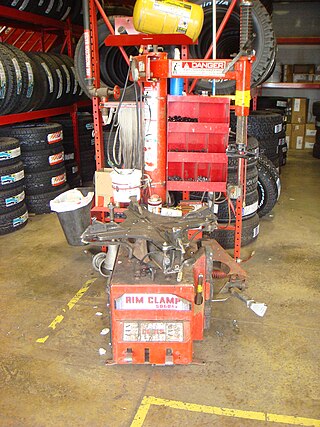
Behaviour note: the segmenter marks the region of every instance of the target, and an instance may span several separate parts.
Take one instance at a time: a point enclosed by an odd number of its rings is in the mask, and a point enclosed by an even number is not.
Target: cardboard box
[[[305,124],[292,124],[291,139],[291,144],[290,148],[294,150],[302,150],[304,147],[305,128]]]
[[[282,67],[282,81],[285,82],[292,82],[293,78],[293,65],[289,64],[284,64]]]
[[[287,124],[286,127],[286,139],[287,147],[290,148],[291,148],[291,140],[292,126],[291,124]]]
[[[316,131],[315,123],[307,123],[306,125],[304,143],[304,148],[307,149],[313,149],[313,146],[316,141],[316,135],[317,129]]]
[[[316,135],[317,130],[315,124],[316,123],[307,123],[306,126],[305,132],[305,136],[310,137],[315,137]]]
[[[110,202],[110,197],[113,197],[112,182],[110,174],[113,169],[111,168],[105,168],[99,170],[95,172],[95,205],[101,207],[107,207]]]
[[[306,98],[291,98],[291,123],[294,124],[305,124],[307,120],[308,108],[308,101],[310,101]]]
[[[304,149],[308,150],[308,149],[312,150],[315,143],[316,142],[305,141],[304,144]]]
[[[296,74],[314,74],[315,72],[315,64],[294,64],[293,67],[293,73]]]
[[[295,74],[294,72],[293,77],[293,83],[312,83],[314,79],[314,74]]]

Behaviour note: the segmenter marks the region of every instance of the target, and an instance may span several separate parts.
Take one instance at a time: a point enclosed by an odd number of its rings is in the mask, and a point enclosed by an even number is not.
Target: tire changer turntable
[[[149,115],[149,127],[142,140],[144,153],[144,171],[149,177],[148,195],[139,202],[133,197],[127,209],[119,209],[111,203],[108,208],[96,207],[92,209],[93,222],[83,234],[83,242],[102,247],[107,250],[95,256],[93,265],[107,276],[111,328],[113,359],[111,363],[168,365],[193,363],[193,341],[203,339],[204,329],[209,327],[212,302],[236,297],[259,316],[263,316],[268,308],[265,304],[256,302],[244,293],[247,275],[236,260],[240,258],[242,210],[245,192],[247,125],[247,116],[249,112],[251,63],[255,59],[248,47],[251,34],[251,1],[240,1],[241,19],[240,52],[234,60],[208,60],[168,59],[167,53],[161,52],[156,45],[176,43],[173,38],[182,38],[185,45],[192,43],[188,37],[179,35],[148,35],[149,44],[153,45],[152,51],[141,49],[141,54],[129,60],[131,79],[139,84],[143,95],[140,103]],[[86,42],[87,81],[93,96],[97,167],[104,167],[101,125],[107,102],[107,89],[99,87],[99,64],[95,45],[96,7],[112,32],[105,42],[119,46],[130,45],[130,35],[114,36],[114,30],[97,0],[83,1]],[[167,94],[168,77],[185,79],[185,89],[189,78],[231,79],[236,81],[235,110],[238,122],[235,145],[228,144],[230,98],[191,95],[173,96]],[[236,201],[236,223],[227,227],[235,230],[235,244],[234,259],[213,239],[203,237],[219,227],[210,198],[215,192],[225,192]],[[166,204],[169,191],[180,191],[183,195],[181,206],[184,213],[181,217],[168,217],[150,212],[146,206],[147,198],[156,194]],[[228,185],[228,155],[238,159],[238,185]],[[190,191],[208,192],[208,203],[189,202]],[[168,122],[168,118],[176,115],[194,117],[194,122]],[[214,277],[225,277],[226,281],[222,289],[214,293]],[[142,37],[139,44],[144,45],[142,34],[133,36],[132,44],[137,44],[137,37]],[[118,211],[124,212],[125,219],[116,220]],[[197,180],[204,175],[208,178],[204,181]],[[170,180],[178,174],[180,180]]]

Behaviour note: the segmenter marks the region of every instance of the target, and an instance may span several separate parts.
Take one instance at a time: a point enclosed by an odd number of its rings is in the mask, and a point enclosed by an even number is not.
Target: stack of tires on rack
[[[242,246],[245,246],[254,241],[259,236],[259,219],[270,213],[279,199],[281,190],[280,180],[278,172],[274,164],[264,155],[259,153],[259,143],[257,139],[253,137],[248,137],[248,152],[252,155],[247,161],[246,188],[245,202],[242,211]],[[235,200],[229,200],[221,197],[221,195],[214,201],[217,205],[216,209],[218,221],[222,226],[222,229],[215,230],[212,235],[224,248],[229,249],[234,247],[234,230],[223,229],[224,225],[235,225]],[[229,158],[228,165],[228,183],[233,184],[237,184],[237,159]],[[234,135],[231,134],[230,140],[234,143]]]
[[[282,97],[260,96],[257,99],[257,110],[264,110],[278,114],[280,114],[282,118],[282,130],[277,134],[278,138],[278,147],[279,167],[285,166],[287,157],[288,147],[286,141],[286,126],[290,113],[290,109],[289,102],[288,98]]]
[[[73,128],[71,119],[69,115],[61,116],[57,116],[52,119],[62,125],[64,137],[63,143],[65,155],[65,161],[67,173],[67,181],[71,188],[78,186],[82,183],[87,183],[92,181],[96,167],[95,158],[95,147],[93,119],[92,114],[85,112],[78,112],[78,131],[80,155],[80,166],[81,170],[79,175],[78,168],[75,157]]]
[[[316,136],[316,141],[313,148],[313,157],[320,159],[320,101],[317,101],[313,103],[313,115],[315,116]]]
[[[2,5],[14,8],[21,11],[33,13],[44,16],[50,18],[65,21],[69,16],[72,18],[74,14],[73,11],[73,3],[82,3],[76,0],[2,0]]]
[[[0,127],[0,135],[15,140],[20,144],[21,150],[21,160],[18,164],[11,166],[24,170],[25,190],[25,198],[26,204],[30,213],[38,214],[51,212],[49,204],[51,200],[69,188],[66,183],[66,171],[64,163],[64,155],[62,141],[63,137],[62,126],[56,123],[24,123],[11,126]]]
[[[1,73],[0,86],[0,114],[4,115],[64,106],[69,105],[77,101],[82,93],[82,89],[78,84],[75,74],[73,59],[65,55],[31,52],[26,53],[9,44],[0,43],[0,67]]]
[[[0,235],[4,235],[22,228],[26,223],[28,219],[28,211],[25,203],[24,180],[24,167],[21,161],[21,155],[20,144],[17,139],[10,137],[0,137]]]

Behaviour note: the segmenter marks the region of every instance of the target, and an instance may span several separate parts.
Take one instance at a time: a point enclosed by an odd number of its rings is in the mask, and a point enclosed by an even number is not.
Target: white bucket
[[[141,170],[123,169],[119,169],[119,172],[113,170],[110,174],[112,181],[113,196],[115,202],[124,203],[130,203],[130,197],[135,196],[139,202],[141,195],[141,189],[140,191],[142,174]]]

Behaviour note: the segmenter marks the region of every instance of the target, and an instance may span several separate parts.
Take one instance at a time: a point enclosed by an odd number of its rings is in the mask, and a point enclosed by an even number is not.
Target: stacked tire
[[[267,157],[278,168],[280,167],[279,160],[279,140],[283,135],[283,117],[281,114],[265,110],[259,110],[255,111],[252,111],[248,117],[248,136],[254,136],[259,142],[259,152]],[[236,118],[235,114],[231,114],[230,121],[231,130],[236,131],[237,118]]]
[[[82,93],[82,91],[76,79],[74,67],[72,59],[66,55],[51,54],[35,52],[30,52],[26,53],[18,49],[11,45],[2,43],[0,46],[0,68],[1,72],[0,87],[0,113],[4,115],[63,106],[72,104],[77,101]]]
[[[51,18],[64,21],[69,15],[71,11],[73,0],[3,0],[2,5],[14,8],[21,11],[34,13],[40,15]]]
[[[80,154],[80,164],[81,172],[79,176],[78,166],[75,160],[74,142],[74,138],[72,122],[70,116],[59,116],[54,118],[54,120],[63,126],[64,138],[63,145],[64,145],[67,175],[67,180],[71,188],[78,187],[83,182],[88,182],[92,181],[96,169],[95,156],[95,144],[94,135],[93,116],[89,113],[84,112],[82,113],[78,113],[78,130]]]
[[[275,97],[259,96],[257,99],[257,110],[266,110],[274,112],[282,115],[283,123],[282,129],[279,135],[278,151],[280,167],[285,165],[287,160],[287,156],[288,148],[286,140],[286,125],[288,121],[288,117],[290,114],[290,109],[289,102],[288,98],[282,97]]]
[[[257,212],[260,218],[270,213],[278,201],[280,196],[281,191],[281,187],[280,178],[277,170],[272,162],[265,156],[261,155],[258,160],[257,168],[258,170],[258,207]]]
[[[315,117],[316,135],[316,141],[313,148],[313,157],[320,159],[320,101],[317,101],[313,103],[313,115],[317,117]]]
[[[281,188],[280,179],[277,169],[271,161],[263,154],[258,156],[257,150],[258,142],[254,137],[248,137],[248,152],[255,155],[248,159],[247,163],[246,180],[246,194],[244,206],[242,210],[242,231],[241,246],[245,246],[251,243],[257,239],[260,230],[259,219],[270,213],[276,204],[280,196]],[[228,223],[235,224],[235,214],[234,212],[236,203],[232,200],[224,201],[220,204],[218,199],[218,207],[217,214],[218,222],[222,225],[222,229],[215,230],[212,234],[212,237],[217,240],[220,245],[226,249],[234,248],[235,234],[234,230],[223,229],[223,224]],[[237,160],[230,158],[228,168],[228,183],[237,184]],[[234,207],[228,206],[231,202]]]
[[[0,235],[8,234],[22,228],[26,225],[28,218],[28,211],[25,203],[24,180],[24,168],[20,158],[21,153],[19,141],[17,139],[10,137],[0,137]]]
[[[62,126],[56,123],[27,123],[0,128],[0,134],[10,136],[19,140],[21,147],[21,157],[25,170],[25,181],[26,203],[30,213],[39,214],[51,212],[49,204],[51,200],[63,192],[68,188],[66,184],[66,170],[64,164],[64,155],[62,143],[63,135],[62,130]]]

